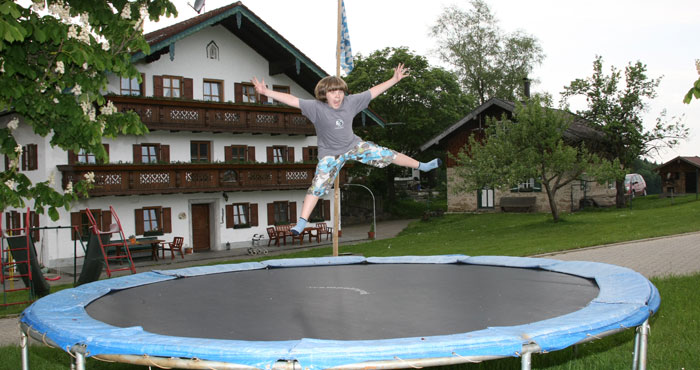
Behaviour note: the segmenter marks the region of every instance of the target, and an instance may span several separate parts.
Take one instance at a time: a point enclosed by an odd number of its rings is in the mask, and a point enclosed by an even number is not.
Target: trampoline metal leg
[[[636,331],[634,345],[633,359],[633,363],[632,370],[638,370],[639,364],[639,352],[640,340],[641,332],[639,327],[637,327],[635,331]]]
[[[21,358],[21,369],[24,370],[29,370],[29,346],[28,337],[26,333],[24,331],[20,330],[20,336]]]
[[[640,327],[641,332],[639,344],[639,370],[646,370],[647,366],[647,342],[649,331],[649,320],[647,319]]]
[[[76,370],[85,370],[85,355],[82,353],[75,352],[75,364]]]
[[[531,368],[531,357],[532,353],[530,352],[524,352],[521,357],[521,370],[530,370]]]

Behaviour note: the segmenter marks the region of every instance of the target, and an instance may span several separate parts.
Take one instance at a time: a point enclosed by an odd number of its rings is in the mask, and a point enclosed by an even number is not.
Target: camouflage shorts
[[[358,145],[346,153],[336,156],[328,156],[322,157],[316,167],[315,175],[312,184],[306,193],[319,197],[323,196],[332,189],[335,178],[347,160],[353,160],[376,167],[381,168],[385,167],[393,162],[397,154],[395,151],[378,145],[368,141],[361,141]]]

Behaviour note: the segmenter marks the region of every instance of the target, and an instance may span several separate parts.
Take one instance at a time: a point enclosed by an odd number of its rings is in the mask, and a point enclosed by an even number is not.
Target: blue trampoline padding
[[[187,268],[177,270],[155,271],[95,282],[55,293],[38,300],[22,313],[20,321],[48,338],[66,351],[76,344],[86,345],[87,356],[106,354],[123,354],[189,358],[226,362],[264,369],[272,367],[277,360],[297,360],[303,369],[320,369],[369,361],[383,361],[462,356],[518,356],[524,345],[535,343],[545,352],[562,349],[593,336],[613,330],[638,326],[659,309],[660,299],[658,291],[650,281],[638,273],[626,268],[602,263],[561,261],[549,259],[490,256],[445,255],[441,256],[427,256],[377,257],[367,258],[354,256],[271,260],[262,262]],[[85,311],[86,305],[113,290],[117,290],[179,278],[229,272],[274,268],[358,264],[377,264],[415,263],[488,265],[523,268],[537,268],[595,279],[601,292],[589,305],[578,311],[558,317],[528,324],[508,327],[494,327],[467,333],[422,337],[358,341],[321,340],[308,338],[286,341],[246,341],[174,337],[145,332],[141,327],[118,328],[93,319]]]

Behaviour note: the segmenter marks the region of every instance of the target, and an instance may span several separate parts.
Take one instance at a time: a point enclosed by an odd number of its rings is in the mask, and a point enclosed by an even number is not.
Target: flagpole
[[[338,234],[339,236],[340,196],[339,182],[340,170],[335,177],[334,186],[334,213],[333,240],[333,256],[338,256],[339,254]],[[342,0],[338,0],[337,11],[337,33],[336,56],[336,76],[340,77],[340,55],[342,12]]]

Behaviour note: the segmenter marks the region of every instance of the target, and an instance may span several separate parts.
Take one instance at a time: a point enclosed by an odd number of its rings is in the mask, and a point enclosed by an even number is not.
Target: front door
[[[192,204],[192,217],[193,243],[193,247],[194,251],[202,251],[210,249],[210,209],[209,204]]]

